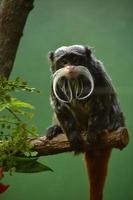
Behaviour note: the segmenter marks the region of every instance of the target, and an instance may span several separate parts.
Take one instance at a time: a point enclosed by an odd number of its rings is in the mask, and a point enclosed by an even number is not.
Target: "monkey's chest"
[[[77,125],[77,126],[80,131],[85,131],[89,128],[88,127],[89,113],[90,109],[89,105],[86,103],[87,104],[75,103],[77,104],[72,104],[70,107],[70,109]]]

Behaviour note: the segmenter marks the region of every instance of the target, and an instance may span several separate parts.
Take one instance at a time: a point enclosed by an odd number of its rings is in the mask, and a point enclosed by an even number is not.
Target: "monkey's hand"
[[[51,139],[62,133],[63,133],[63,132],[60,126],[58,125],[52,125],[54,126],[50,126],[47,130],[47,135],[45,136],[49,139]]]

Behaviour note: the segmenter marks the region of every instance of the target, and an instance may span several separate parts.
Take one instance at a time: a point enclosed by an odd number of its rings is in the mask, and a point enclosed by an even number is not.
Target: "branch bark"
[[[37,151],[39,156],[49,155],[61,153],[73,151],[73,150],[70,146],[69,142],[65,134],[61,134],[50,140],[46,138],[46,136],[30,139],[30,142],[33,146],[33,150]],[[127,129],[125,127],[121,127],[115,131],[110,132],[108,131],[104,131],[100,136],[97,144],[94,145],[90,144],[90,148],[101,148],[99,149],[108,148],[116,148],[121,150],[125,147],[126,147],[129,141],[129,138]],[[85,144],[86,142],[86,138],[84,135],[83,139],[84,137]],[[89,146],[87,143],[87,147],[89,147]]]
[[[33,4],[34,0],[2,0],[0,4],[0,75],[2,75],[8,78],[10,74],[13,67],[14,62],[17,50],[20,40],[21,37],[23,33],[23,31],[27,17],[30,11],[33,7]]]

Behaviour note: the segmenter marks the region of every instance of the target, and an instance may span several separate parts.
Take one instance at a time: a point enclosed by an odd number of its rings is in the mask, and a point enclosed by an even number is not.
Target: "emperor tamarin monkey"
[[[70,46],[65,46],[58,48],[55,52],[51,52],[49,56],[51,63],[51,68],[53,79],[52,78],[51,98],[51,102],[54,112],[56,116],[56,124],[49,128],[48,131],[47,137],[51,138],[62,132],[66,134],[73,150],[77,153],[84,152],[88,172],[88,176],[90,181],[90,200],[103,200],[103,190],[105,179],[106,178],[108,161],[111,153],[111,149],[104,149],[94,150],[94,148],[91,148],[89,144],[98,144],[98,138],[104,129],[105,130],[111,131],[121,127],[125,126],[124,117],[118,102],[117,97],[110,78],[107,74],[101,62],[95,58],[91,51],[91,48],[80,45],[74,45]],[[84,144],[82,137],[83,132],[87,135],[88,146]]]

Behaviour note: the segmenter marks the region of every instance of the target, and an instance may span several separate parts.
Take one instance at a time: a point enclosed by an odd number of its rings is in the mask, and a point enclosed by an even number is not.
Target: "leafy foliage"
[[[32,158],[33,156],[37,156],[37,152],[32,151],[32,147],[29,142],[28,139],[29,137],[33,137],[37,136],[37,130],[35,126],[30,126],[29,120],[31,120],[34,114],[30,111],[34,109],[34,108],[31,104],[22,101],[16,98],[12,97],[17,92],[22,92],[20,91],[29,92],[40,92],[33,88],[28,87],[27,82],[24,81],[17,77],[14,81],[9,81],[3,77],[0,77],[0,115],[1,113],[0,120],[0,167],[4,167],[4,170],[12,172],[12,169],[16,168],[16,171],[30,172],[30,168],[32,172],[36,172],[48,170],[49,168],[40,163],[37,162],[37,158]],[[20,156],[24,156],[28,158],[24,159],[21,158],[21,161],[15,155],[19,153]]]
[[[14,171],[18,172],[31,173],[33,173],[47,171],[53,171],[52,169],[43,164],[39,162],[38,163],[38,158],[32,157],[30,159],[26,157],[15,157],[16,164],[15,168],[17,169]]]

